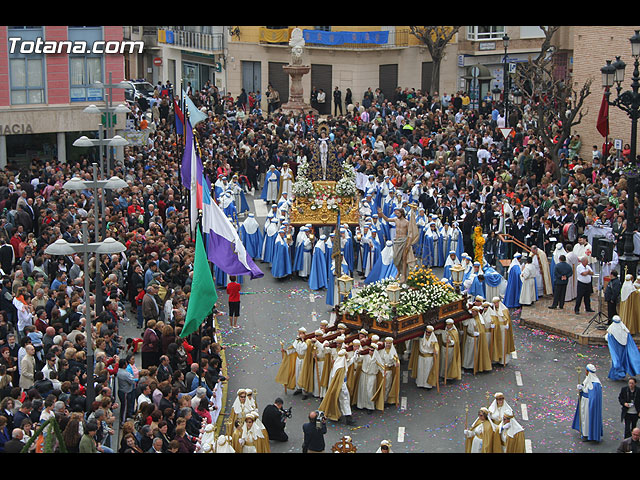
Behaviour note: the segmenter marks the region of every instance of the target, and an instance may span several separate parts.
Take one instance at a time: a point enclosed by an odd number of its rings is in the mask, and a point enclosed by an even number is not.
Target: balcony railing
[[[220,52],[223,48],[223,33],[209,34],[168,28],[158,30],[158,42],[160,43],[173,45],[182,48],[195,51],[214,52]]]

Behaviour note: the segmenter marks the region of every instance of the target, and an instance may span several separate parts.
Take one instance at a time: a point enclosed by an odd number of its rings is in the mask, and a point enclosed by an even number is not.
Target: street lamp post
[[[103,167],[103,147],[105,146],[109,147],[124,146],[129,145],[129,141],[119,135],[115,135],[111,138],[103,138],[103,125],[99,124],[99,139],[90,139],[85,136],[81,136],[73,142],[73,146],[82,147],[91,147],[98,146],[100,150],[100,173],[103,178],[105,175],[105,170]],[[101,215],[104,221],[105,207],[105,198],[103,194],[101,201]],[[103,221],[100,231],[103,238],[104,238],[106,231],[106,222]],[[94,179],[97,171],[94,167]],[[109,169],[107,168],[106,172],[108,176]],[[86,110],[92,107],[96,107],[90,105]],[[98,228],[96,223],[96,233]]]
[[[91,105],[83,110],[87,113],[104,113],[106,122],[107,136],[110,137],[114,136],[115,125],[112,121],[112,117],[111,114],[124,113],[130,113],[130,109],[125,105],[121,104],[113,108],[113,88],[124,89],[130,86],[124,81],[114,84],[112,78],[112,72],[109,72],[109,78],[108,83],[96,82],[91,86],[105,90],[105,107],[96,107],[95,105]],[[111,162],[113,157],[111,148],[108,148],[106,171],[108,176],[110,174]],[[118,145],[110,144],[110,147],[120,146]]]
[[[613,64],[608,59],[605,66],[601,68],[602,82],[608,104],[614,106],[627,113],[631,121],[630,158],[630,164],[622,168],[627,180],[627,194],[626,217],[627,225],[624,235],[624,254],[619,257],[619,261],[623,275],[629,272],[635,279],[637,272],[638,262],[640,258],[634,254],[633,236],[636,229],[635,208],[635,197],[638,178],[640,171],[637,155],[637,144],[638,120],[640,113],[640,30],[636,30],[634,34],[630,39],[632,54],[634,61],[634,68],[632,76],[631,91],[622,92],[621,85],[624,79],[625,64],[618,56]],[[617,97],[613,100],[609,99],[611,95],[610,88],[616,83]]]
[[[93,162],[93,180],[89,182],[78,177],[74,177],[63,184],[63,188],[67,190],[92,190],[94,199],[94,203],[93,207],[94,213],[94,237],[96,244],[101,239],[106,240],[106,232],[103,227],[102,237],[99,236],[98,191],[100,188],[103,192],[102,197],[104,207],[104,190],[116,190],[121,188],[125,188],[129,185],[123,180],[114,176],[107,180],[97,180],[98,165]],[[100,268],[98,256],[96,264],[96,285],[101,285],[96,290],[96,310],[97,314],[101,313],[103,305],[102,287],[102,274]],[[106,222],[104,218],[104,208],[102,214],[103,218],[102,225],[105,228]]]
[[[93,253],[97,256],[104,254],[119,253],[126,250],[125,245],[111,238],[102,242],[89,243],[88,225],[88,221],[82,221],[82,243],[70,243],[61,238],[57,240],[45,249],[45,253],[53,256],[68,255],[82,253],[83,257],[83,262],[85,314],[86,326],[85,334],[87,341],[87,357],[86,408],[89,413],[91,410],[91,406],[95,398],[94,377],[94,353],[92,333],[92,317],[90,299],[89,253]],[[96,296],[96,308],[98,298]],[[97,271],[99,267],[97,264]]]
[[[502,39],[504,48],[503,69],[503,77],[504,107],[505,127],[508,127],[508,114],[509,104],[508,106],[509,98],[509,80],[507,58],[507,53],[510,39],[506,32]]]

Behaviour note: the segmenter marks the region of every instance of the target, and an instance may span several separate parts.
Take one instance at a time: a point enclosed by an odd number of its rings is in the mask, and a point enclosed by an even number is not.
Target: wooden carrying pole
[[[526,245],[511,235],[509,234],[503,234],[502,233],[498,234],[498,236],[501,241],[507,243],[513,243],[515,244],[529,253],[531,253],[531,248]]]
[[[445,332],[445,362],[444,381],[445,386],[447,383],[448,362],[448,347],[449,349],[448,343],[446,329]]]

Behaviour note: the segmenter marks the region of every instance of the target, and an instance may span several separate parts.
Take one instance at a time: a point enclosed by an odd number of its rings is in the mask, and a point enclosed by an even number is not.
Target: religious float
[[[296,178],[293,187],[294,200],[290,213],[290,223],[294,226],[309,224],[319,226],[335,225],[339,213],[341,223],[357,227],[359,220],[359,195],[355,181],[356,175],[354,167],[349,163],[342,163],[336,158],[335,151],[328,147],[329,142],[322,137],[318,142],[311,161],[303,161],[298,167]]]
[[[422,336],[427,326],[431,324],[435,329],[444,328],[446,320],[450,318],[457,324],[471,317],[467,309],[466,295],[460,294],[450,285],[439,280],[430,269],[419,265],[409,273],[406,283],[399,284],[393,279],[382,280],[352,291],[350,296],[336,307],[338,316],[347,327],[356,331],[364,329],[383,338],[392,337],[396,343]]]

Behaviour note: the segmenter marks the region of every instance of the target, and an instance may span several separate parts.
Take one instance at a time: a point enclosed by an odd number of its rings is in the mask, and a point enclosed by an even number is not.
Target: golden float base
[[[340,213],[340,220],[342,224],[358,225],[359,221],[359,195],[351,197],[340,197],[340,202],[337,210],[327,208],[326,202],[316,208],[312,208],[315,199],[307,197],[296,197],[290,212],[290,225],[297,226],[308,224],[315,226],[322,226],[335,225],[337,221],[338,210]],[[315,188],[335,188],[336,181],[317,181],[313,183]]]

